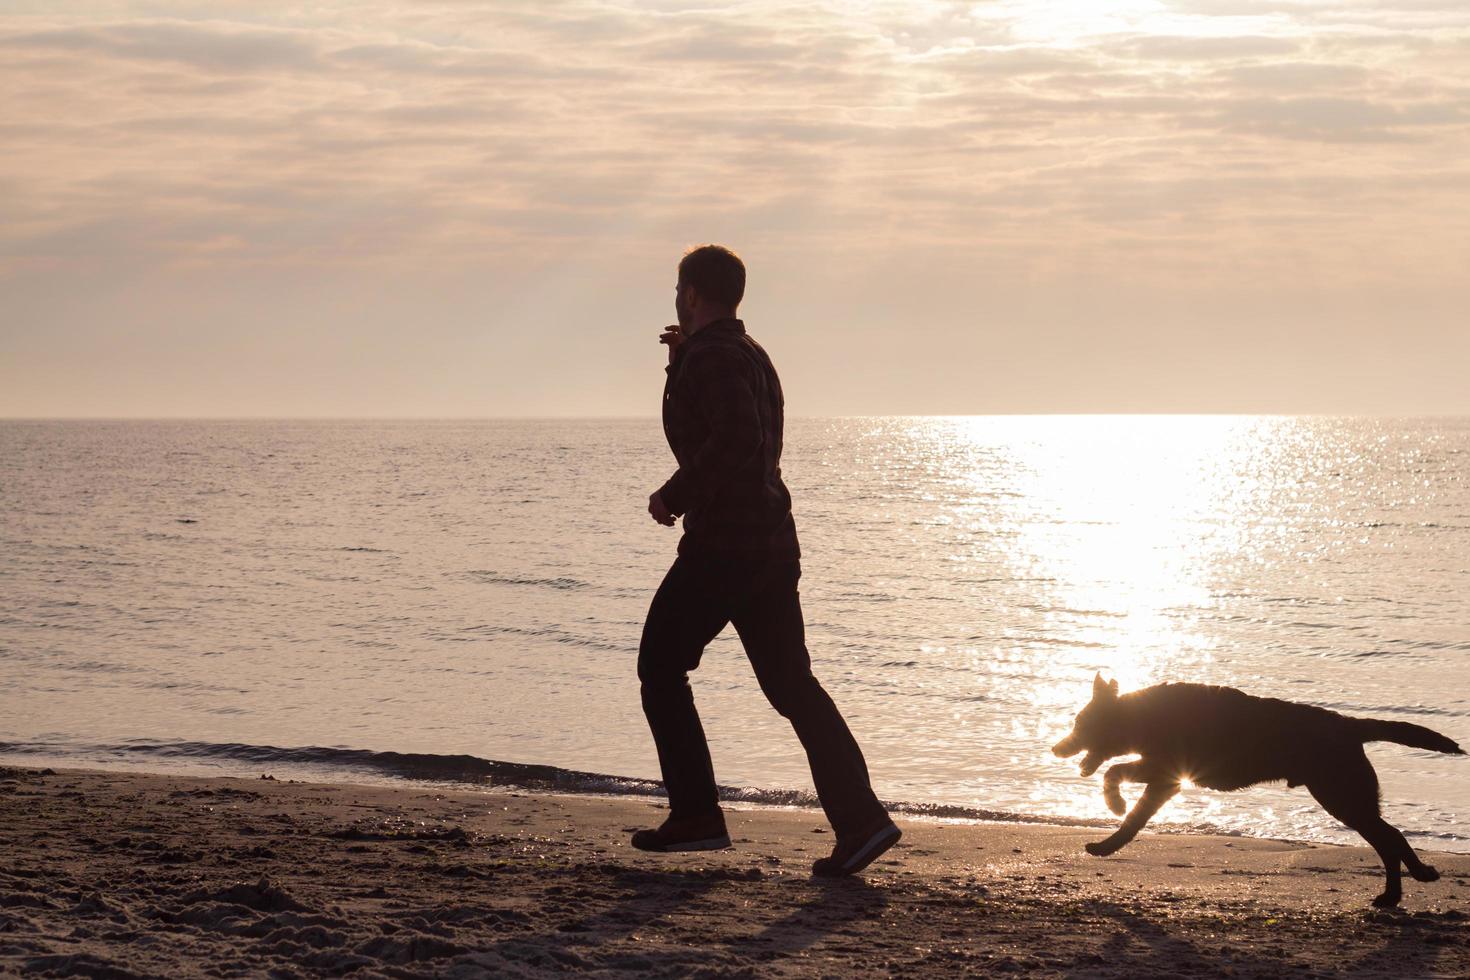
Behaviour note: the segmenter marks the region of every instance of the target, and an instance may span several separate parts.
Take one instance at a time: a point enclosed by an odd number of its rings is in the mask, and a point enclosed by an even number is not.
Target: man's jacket
[[[795,558],[800,554],[788,491],[782,480],[779,465],[782,448],[784,400],[779,379],[767,353],[747,335],[742,321],[733,318],[710,322],[681,344],[667,370],[663,401],[663,429],[680,467],[659,492],[666,508],[683,516],[684,534],[679,546],[680,554],[733,552]]]

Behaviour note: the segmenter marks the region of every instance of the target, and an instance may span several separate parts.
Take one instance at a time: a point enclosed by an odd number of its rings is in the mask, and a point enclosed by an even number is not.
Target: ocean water
[[[640,710],[634,668],[642,617],[678,539],[645,516],[646,497],[672,470],[657,421],[647,420],[424,422],[0,422],[0,761],[182,771],[467,780],[653,793],[658,767]],[[1129,690],[1164,680],[1214,682],[1357,714],[1419,722],[1470,745],[1470,419],[1101,416],[805,419],[789,422],[785,468],[805,552],[803,594],[815,670],[853,725],[883,798],[950,815],[1110,823],[1098,782],[1048,754],[1101,671]],[[788,725],[765,704],[732,631],[714,641],[694,682],[721,782],[748,800],[809,800],[810,776]],[[1387,815],[1420,847],[1470,851],[1470,760],[1380,743],[1369,748],[1383,784]],[[1273,786],[1229,795],[1190,789],[1162,810],[1155,826],[1335,841],[1355,841],[1301,791]]]

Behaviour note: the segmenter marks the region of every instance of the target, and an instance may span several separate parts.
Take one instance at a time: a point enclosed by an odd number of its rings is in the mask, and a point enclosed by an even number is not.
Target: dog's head
[[[1119,689],[1117,680],[1106,681],[1099,672],[1095,677],[1092,700],[1076,715],[1072,731],[1051,749],[1056,756],[1066,758],[1082,750],[1087,752],[1080,765],[1081,775],[1090,777],[1107,759],[1124,752],[1116,744],[1119,733]]]

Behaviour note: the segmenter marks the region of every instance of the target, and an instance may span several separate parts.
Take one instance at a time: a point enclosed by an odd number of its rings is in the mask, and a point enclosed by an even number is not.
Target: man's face
[[[693,296],[693,289],[683,282],[679,282],[676,286],[676,295],[675,306],[677,321],[682,330],[687,330],[692,319],[692,315],[690,307]]]

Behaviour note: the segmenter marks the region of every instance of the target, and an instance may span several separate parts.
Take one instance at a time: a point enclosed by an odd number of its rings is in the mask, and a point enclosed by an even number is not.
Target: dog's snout
[[[1058,757],[1064,758],[1073,754],[1078,750],[1076,746],[1074,737],[1069,736],[1056,743],[1052,748],[1052,752]]]

